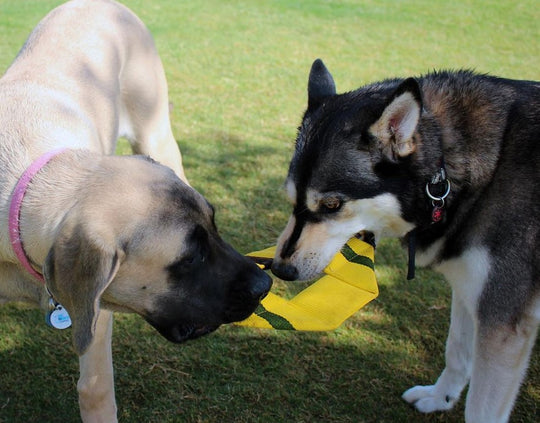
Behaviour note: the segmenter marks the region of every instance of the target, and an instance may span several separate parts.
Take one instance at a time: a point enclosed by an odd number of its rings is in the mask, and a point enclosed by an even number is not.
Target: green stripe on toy
[[[255,311],[254,314],[266,320],[274,329],[283,330],[296,330],[293,326],[287,319],[283,317],[266,310],[262,304],[260,304]]]
[[[341,253],[349,262],[366,266],[374,270],[374,262],[370,257],[359,255],[347,244],[342,248]]]
[[[324,276],[306,288],[289,301],[270,292],[255,312],[247,319],[236,324],[243,326],[285,330],[316,331],[324,331],[336,329],[348,318],[379,295],[374,270],[374,248],[369,244],[357,238],[352,238],[333,259],[324,270]],[[248,254],[249,256],[256,257],[256,261],[267,261],[275,255],[275,246],[265,250]]]

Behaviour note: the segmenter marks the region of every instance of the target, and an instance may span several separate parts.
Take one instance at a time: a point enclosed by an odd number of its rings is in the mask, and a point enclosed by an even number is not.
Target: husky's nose
[[[271,270],[276,276],[283,280],[288,281],[293,281],[298,279],[298,272],[297,268],[290,264],[282,262],[277,262],[275,259],[272,265]]]
[[[255,279],[249,290],[251,295],[253,299],[261,301],[269,292],[272,285],[272,279],[269,275],[262,271],[259,273]]]

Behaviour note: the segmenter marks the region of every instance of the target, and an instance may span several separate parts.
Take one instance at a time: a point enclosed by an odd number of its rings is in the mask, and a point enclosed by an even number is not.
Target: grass
[[[217,207],[217,222],[224,237],[243,253],[271,245],[284,226],[290,209],[281,190],[297,127],[306,103],[307,72],[315,57],[323,58],[335,77],[339,91],[351,90],[366,82],[388,77],[422,73],[435,68],[468,68],[514,78],[537,79],[540,66],[540,13],[535,0],[490,2],[466,0],[364,1],[285,0],[229,1],[126,0],[152,30],[164,62],[170,87],[173,129],[184,155],[186,171],[191,183]],[[119,417],[122,422],[271,422],[462,422],[463,401],[451,412],[422,416],[400,400],[401,393],[412,385],[433,383],[444,365],[444,346],[449,317],[449,288],[440,276],[428,270],[418,269],[415,281],[405,280],[406,256],[395,241],[388,240],[379,245],[376,258],[380,296],[333,333],[274,332],[228,326],[209,336],[182,346],[167,343],[137,315],[116,315],[113,344]],[[17,304],[0,308],[0,422],[78,421],[75,386],[78,375],[78,363],[70,348],[70,333],[48,330],[39,311]],[[38,20],[59,1],[47,0],[0,0],[0,69],[6,68]],[[537,346],[511,422],[538,422],[540,398],[540,367]],[[291,290],[278,282],[280,290]]]

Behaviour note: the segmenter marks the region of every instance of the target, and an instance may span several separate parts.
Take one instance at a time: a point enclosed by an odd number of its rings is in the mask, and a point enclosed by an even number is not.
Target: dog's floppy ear
[[[100,297],[113,279],[120,266],[121,258],[123,254],[120,250],[110,247],[106,241],[95,236],[91,237],[88,228],[83,228],[81,224],[74,226],[64,225],[48,254],[43,268],[45,280],[54,299],[64,306],[70,315],[72,323],[74,349],[78,355],[82,355],[93,340],[99,309]]]
[[[310,71],[308,85],[308,111],[312,111],[319,107],[325,98],[336,94],[336,87],[332,76],[321,59],[316,59],[313,63]]]
[[[406,157],[414,152],[416,147],[414,138],[413,136],[416,130],[420,117],[422,109],[422,100],[421,91],[417,81],[413,78],[408,78],[399,86],[390,99],[379,118],[369,129],[370,133],[379,141],[384,155],[391,160],[395,161],[399,158]]]

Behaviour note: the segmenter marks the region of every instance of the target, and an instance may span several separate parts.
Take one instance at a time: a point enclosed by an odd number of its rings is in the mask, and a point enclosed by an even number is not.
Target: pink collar
[[[22,265],[29,273],[40,281],[45,282],[42,274],[38,272],[32,267],[24,250],[20,232],[20,213],[23,199],[29,184],[35,175],[55,156],[66,150],[66,148],[61,148],[45,153],[33,162],[24,172],[18,182],[13,192],[9,210],[9,234],[12,247],[19,261]]]

